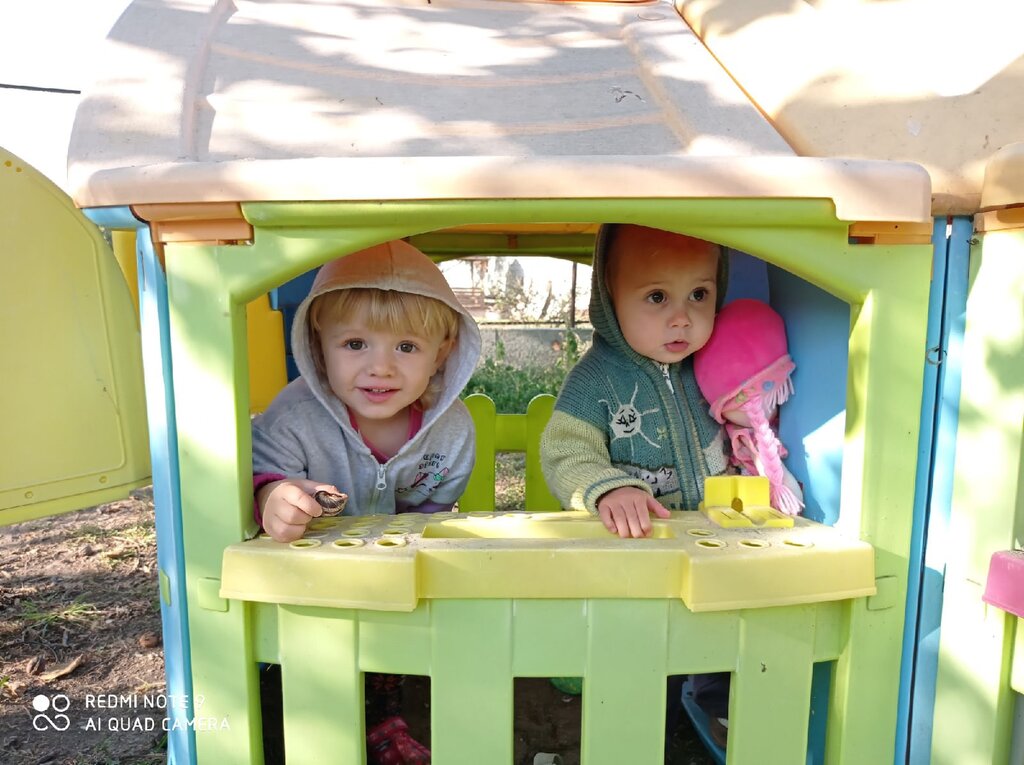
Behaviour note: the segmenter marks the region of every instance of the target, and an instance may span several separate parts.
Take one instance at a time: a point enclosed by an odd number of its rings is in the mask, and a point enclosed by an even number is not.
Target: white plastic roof
[[[913,161],[925,167],[932,179],[934,214],[968,214],[998,204],[1024,204],[1024,177],[1014,183],[1008,173],[1001,171],[998,189],[986,190],[986,166],[998,152],[1005,169],[1006,148],[1024,141],[1024,3],[1014,0],[827,0],[675,0],[679,10],[714,55],[799,155]]]
[[[274,2],[215,0],[136,0],[113,28],[107,41],[99,79],[78,110],[69,152],[69,182],[73,198],[80,207],[167,202],[381,199],[712,196],[833,198],[842,220],[922,221],[929,216],[929,178],[917,165],[799,157],[693,34],[669,0],[641,3],[556,3],[491,0],[377,0]]]

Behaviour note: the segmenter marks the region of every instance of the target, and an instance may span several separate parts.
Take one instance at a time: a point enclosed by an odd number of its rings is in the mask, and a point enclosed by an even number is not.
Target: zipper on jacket
[[[377,473],[375,486],[370,501],[369,510],[371,514],[379,514],[381,511],[381,505],[382,493],[387,487],[385,465],[377,462]]]
[[[658,366],[660,367],[662,374],[669,389],[674,395],[674,388],[670,377],[670,373],[669,364],[662,363],[658,362]]]
[[[689,474],[701,485],[708,474],[705,470],[703,457],[700,453],[703,449],[698,435],[694,412],[684,392],[679,396],[675,396],[674,391],[669,401],[664,401],[663,405],[671,409],[679,420],[679,428],[669,427],[669,437],[673,444],[673,452],[681,454],[681,434],[688,431],[692,437],[689,443],[694,446],[698,454],[690,454],[694,461],[687,465],[675,460],[675,466],[679,480],[679,490],[682,496],[683,506],[687,504],[687,493],[684,487],[683,476]],[[669,375],[669,365],[663,365],[659,363],[669,389],[674,390]],[[698,494],[702,494],[702,489],[698,488]]]

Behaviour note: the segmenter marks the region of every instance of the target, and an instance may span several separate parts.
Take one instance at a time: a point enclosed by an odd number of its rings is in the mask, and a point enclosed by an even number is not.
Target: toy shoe
[[[431,765],[431,752],[409,734],[407,724],[401,717],[393,716],[387,718],[370,729],[367,736],[368,754],[376,765]]]

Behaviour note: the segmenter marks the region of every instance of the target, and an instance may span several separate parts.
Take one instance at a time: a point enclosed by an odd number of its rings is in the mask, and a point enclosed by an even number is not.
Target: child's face
[[[397,334],[387,329],[373,329],[367,323],[364,310],[358,310],[341,320],[322,327],[319,336],[329,387],[356,418],[357,423],[363,420],[388,420],[404,415],[406,409],[422,396],[431,378],[441,366],[451,349],[451,343],[439,337],[428,337],[412,331]]]
[[[625,340],[635,351],[660,363],[674,363],[684,359],[703,347],[710,337],[714,325],[719,249],[712,243],[650,229],[634,230],[626,229],[617,237],[608,274],[608,285],[617,318]]]

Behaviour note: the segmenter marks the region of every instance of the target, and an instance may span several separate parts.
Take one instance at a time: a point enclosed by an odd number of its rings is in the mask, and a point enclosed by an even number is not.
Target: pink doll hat
[[[785,483],[786,472],[781,461],[786,452],[771,427],[769,419],[793,392],[791,373],[796,368],[789,355],[782,317],[764,302],[750,299],[738,299],[728,304],[718,313],[710,340],[694,355],[695,376],[702,393],[710,403],[710,413],[720,423],[724,423],[733,445],[733,459],[750,474],[767,475],[770,481],[772,506],[790,515],[799,514],[802,502]],[[737,423],[745,415],[750,427]]]

